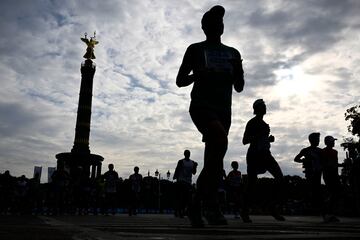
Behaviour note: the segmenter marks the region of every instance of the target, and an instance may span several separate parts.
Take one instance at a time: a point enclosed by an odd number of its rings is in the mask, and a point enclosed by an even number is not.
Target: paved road
[[[68,240],[94,240],[135,239],[164,240],[217,239],[225,240],[228,239],[360,239],[360,218],[342,218],[340,223],[325,224],[320,217],[287,217],[287,221],[283,222],[276,222],[271,217],[265,216],[252,216],[253,223],[246,224],[227,215],[230,225],[218,227],[210,226],[200,229],[191,228],[187,219],[181,219],[175,218],[171,215],[142,215],[130,217],[126,215],[117,215],[115,216],[60,216],[56,217],[44,216],[0,216],[0,239],[9,240],[29,239],[34,240],[57,239]]]

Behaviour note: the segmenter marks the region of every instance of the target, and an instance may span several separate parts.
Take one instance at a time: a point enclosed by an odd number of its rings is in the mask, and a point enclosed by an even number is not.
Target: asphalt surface
[[[225,226],[211,226],[207,225],[203,228],[191,228],[187,218],[176,218],[172,215],[159,215],[155,214],[139,215],[130,217],[124,214],[112,216],[0,216],[0,240],[15,240],[24,239],[39,240],[52,239],[56,240],[60,239],[65,240],[103,240],[126,239],[175,240],[182,239],[186,240],[195,239],[220,239],[224,240],[229,239],[360,239],[360,218],[340,218],[341,222],[337,223],[323,223],[321,217],[297,216],[286,216],[286,222],[278,222],[269,216],[251,216],[253,223],[244,223],[238,219],[234,219],[231,215],[226,216],[229,224]]]

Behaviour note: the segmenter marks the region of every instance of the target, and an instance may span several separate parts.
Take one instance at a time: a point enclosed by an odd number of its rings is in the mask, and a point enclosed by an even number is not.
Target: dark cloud
[[[279,8],[271,11],[265,7],[258,9],[251,14],[248,21],[249,26],[256,31],[261,31],[263,37],[268,38],[278,43],[280,47],[284,50],[289,47],[295,45],[301,46],[307,54],[312,54],[329,49],[336,43],[344,38],[341,34],[343,30],[349,27],[353,24],[350,20],[349,16],[354,16],[356,9],[360,10],[360,4],[353,1],[299,1],[297,2],[286,2]]]
[[[30,110],[25,108],[21,103],[16,102],[14,103],[0,103],[0,132],[3,137],[9,137],[16,136],[19,134],[30,134],[32,130],[32,124],[35,124],[39,118]]]

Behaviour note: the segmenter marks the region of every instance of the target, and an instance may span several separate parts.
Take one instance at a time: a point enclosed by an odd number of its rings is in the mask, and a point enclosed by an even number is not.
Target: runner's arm
[[[245,83],[244,78],[244,73],[243,69],[241,56],[239,52],[235,49],[235,59],[233,59],[232,63],[234,71],[234,89],[238,92],[244,91],[243,90],[244,86]]]
[[[193,69],[191,49],[191,47],[189,47],[186,51],[184,56],[183,61],[179,69],[178,74],[176,80],[176,85],[179,87],[185,87],[193,83],[195,79],[194,76],[194,74],[190,74]]]
[[[305,155],[304,152],[304,150],[301,150],[299,154],[295,156],[294,161],[298,163],[303,163],[304,162],[303,159]]]

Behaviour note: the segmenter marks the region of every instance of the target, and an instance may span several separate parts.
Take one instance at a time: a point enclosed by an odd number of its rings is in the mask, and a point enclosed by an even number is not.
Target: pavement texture
[[[165,240],[220,239],[224,240],[229,239],[360,239],[360,218],[340,218],[341,222],[337,223],[323,223],[321,217],[297,216],[286,216],[286,222],[278,222],[269,216],[251,216],[253,223],[243,223],[240,219],[235,219],[231,216],[226,216],[229,224],[225,226],[211,226],[207,225],[203,228],[191,228],[187,218],[176,218],[172,215],[158,215],[154,214],[131,216],[121,214],[113,216],[0,216],[0,240],[15,240],[24,239],[39,240],[52,239],[56,240],[60,239],[65,240],[99,240],[134,239]]]

